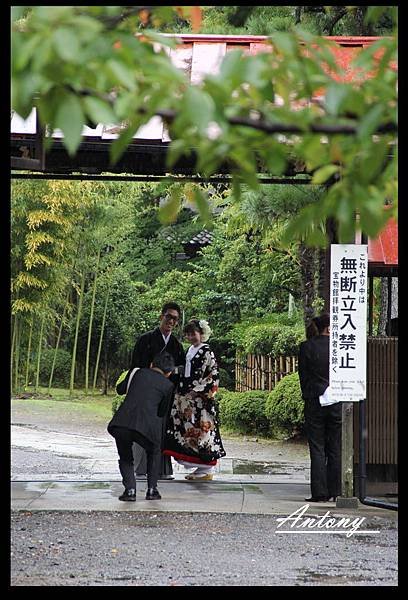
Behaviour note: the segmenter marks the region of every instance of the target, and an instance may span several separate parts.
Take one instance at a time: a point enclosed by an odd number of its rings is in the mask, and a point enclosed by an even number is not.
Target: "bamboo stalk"
[[[50,394],[52,383],[57,355],[58,350],[62,333],[63,323],[64,318],[66,310],[69,304],[69,291],[68,291],[66,300],[60,322],[57,338],[56,344],[54,349],[54,353],[53,360],[51,368],[49,381],[48,386],[48,394]]]
[[[95,392],[98,372],[101,352],[104,332],[106,319],[108,301],[109,297],[110,289],[110,285],[108,284],[106,296],[105,301],[103,316],[102,320],[100,337],[99,341],[96,361],[94,374],[93,385],[93,392]]]
[[[39,340],[38,344],[37,363],[36,372],[35,387],[35,391],[37,391],[39,384],[39,375],[41,358],[42,342],[45,319],[45,314],[44,314],[41,321]]]
[[[89,321],[88,334],[86,354],[85,369],[85,395],[89,394],[88,393],[88,387],[89,365],[90,350],[92,331],[92,327],[95,301],[96,293],[98,268],[99,266],[101,249],[100,251],[100,247],[98,250],[96,267],[95,270],[95,275],[94,279],[92,296]]]
[[[31,348],[32,336],[34,319],[34,315],[32,315],[30,328],[29,335],[27,354],[26,367],[25,384],[24,389],[26,390],[28,386],[29,372],[30,360]]]
[[[81,318],[83,298],[84,292],[86,273],[84,268],[82,273],[81,280],[81,285],[78,306],[76,324],[74,343],[72,354],[71,370],[70,381],[69,396],[71,397],[73,393],[74,386],[75,372],[75,368],[76,356],[78,340],[80,319]]]

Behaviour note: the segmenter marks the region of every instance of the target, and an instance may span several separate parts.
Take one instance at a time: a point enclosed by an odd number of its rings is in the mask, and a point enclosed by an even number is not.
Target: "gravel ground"
[[[337,585],[346,586],[397,586],[397,534],[394,522],[376,518],[367,521],[367,529],[382,529],[381,535],[355,534],[348,539],[343,535],[284,535],[276,533],[276,517],[269,515],[134,513],[19,512],[12,514],[11,525],[12,550],[11,561],[11,586],[295,586]]]
[[[338,585],[353,586],[397,586],[397,534],[395,521],[376,517],[365,521],[365,529],[381,529],[381,534],[356,534],[349,538],[344,535],[285,535],[277,533],[276,515],[126,512],[16,511],[11,514],[11,586],[294,586]],[[64,433],[69,437],[80,436],[97,438],[95,448],[106,446],[106,440],[113,442],[106,430],[106,419],[59,409],[57,403],[50,410],[38,404],[33,407],[18,399],[12,403],[12,421],[14,425],[29,426],[42,437],[51,432]],[[15,479],[28,472],[33,480],[55,473],[78,479],[88,478],[92,470],[92,460],[84,460],[79,438],[78,451],[60,452],[32,447],[12,447],[12,471]],[[228,457],[246,460],[303,464],[309,459],[306,442],[278,442],[223,436]]]

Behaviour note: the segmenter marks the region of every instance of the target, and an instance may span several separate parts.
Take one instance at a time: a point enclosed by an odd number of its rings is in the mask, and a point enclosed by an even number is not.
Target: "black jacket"
[[[303,398],[306,399],[316,398],[323,394],[329,384],[329,335],[318,335],[300,344],[299,352],[298,369],[301,389]]]
[[[163,374],[152,369],[141,368],[135,372],[126,393],[128,383],[132,370],[129,371],[125,378],[116,388],[118,394],[126,394],[125,398],[107,427],[109,433],[112,434],[112,427],[117,426],[137,431],[156,445],[161,445],[162,437],[162,417],[167,414],[172,400],[174,386]]]
[[[158,327],[143,334],[138,338],[133,351],[130,370],[136,367],[143,368],[141,367],[149,368],[154,357],[160,352],[165,351],[173,356],[176,366],[185,365],[185,353],[182,345],[172,333],[166,347],[160,329]],[[178,380],[177,376],[172,373],[170,380],[176,384]]]

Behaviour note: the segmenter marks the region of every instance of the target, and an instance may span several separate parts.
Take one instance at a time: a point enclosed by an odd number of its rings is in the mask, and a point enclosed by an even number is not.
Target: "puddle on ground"
[[[232,459],[232,474],[255,474],[274,475],[274,474],[281,475],[290,475],[297,471],[303,471],[303,468],[289,463],[279,462],[252,461],[240,459]]]
[[[332,573],[330,574],[311,571],[303,571],[300,575],[304,583],[311,582],[318,582],[321,584],[325,583],[335,585],[343,585],[350,582],[359,582],[363,581],[368,582],[372,580],[369,575],[357,575],[349,574],[345,575],[341,574],[336,574]]]
[[[107,489],[111,487],[111,484],[108,482],[88,482],[90,483],[86,483],[75,485],[74,488],[79,490],[84,489]]]

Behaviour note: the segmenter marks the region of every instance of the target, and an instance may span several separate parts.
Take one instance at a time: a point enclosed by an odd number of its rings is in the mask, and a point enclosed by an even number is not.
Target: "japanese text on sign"
[[[368,262],[367,245],[345,245],[337,244],[331,246],[330,315],[330,388],[332,398],[341,401],[358,401],[366,397],[366,361],[367,279]]]

